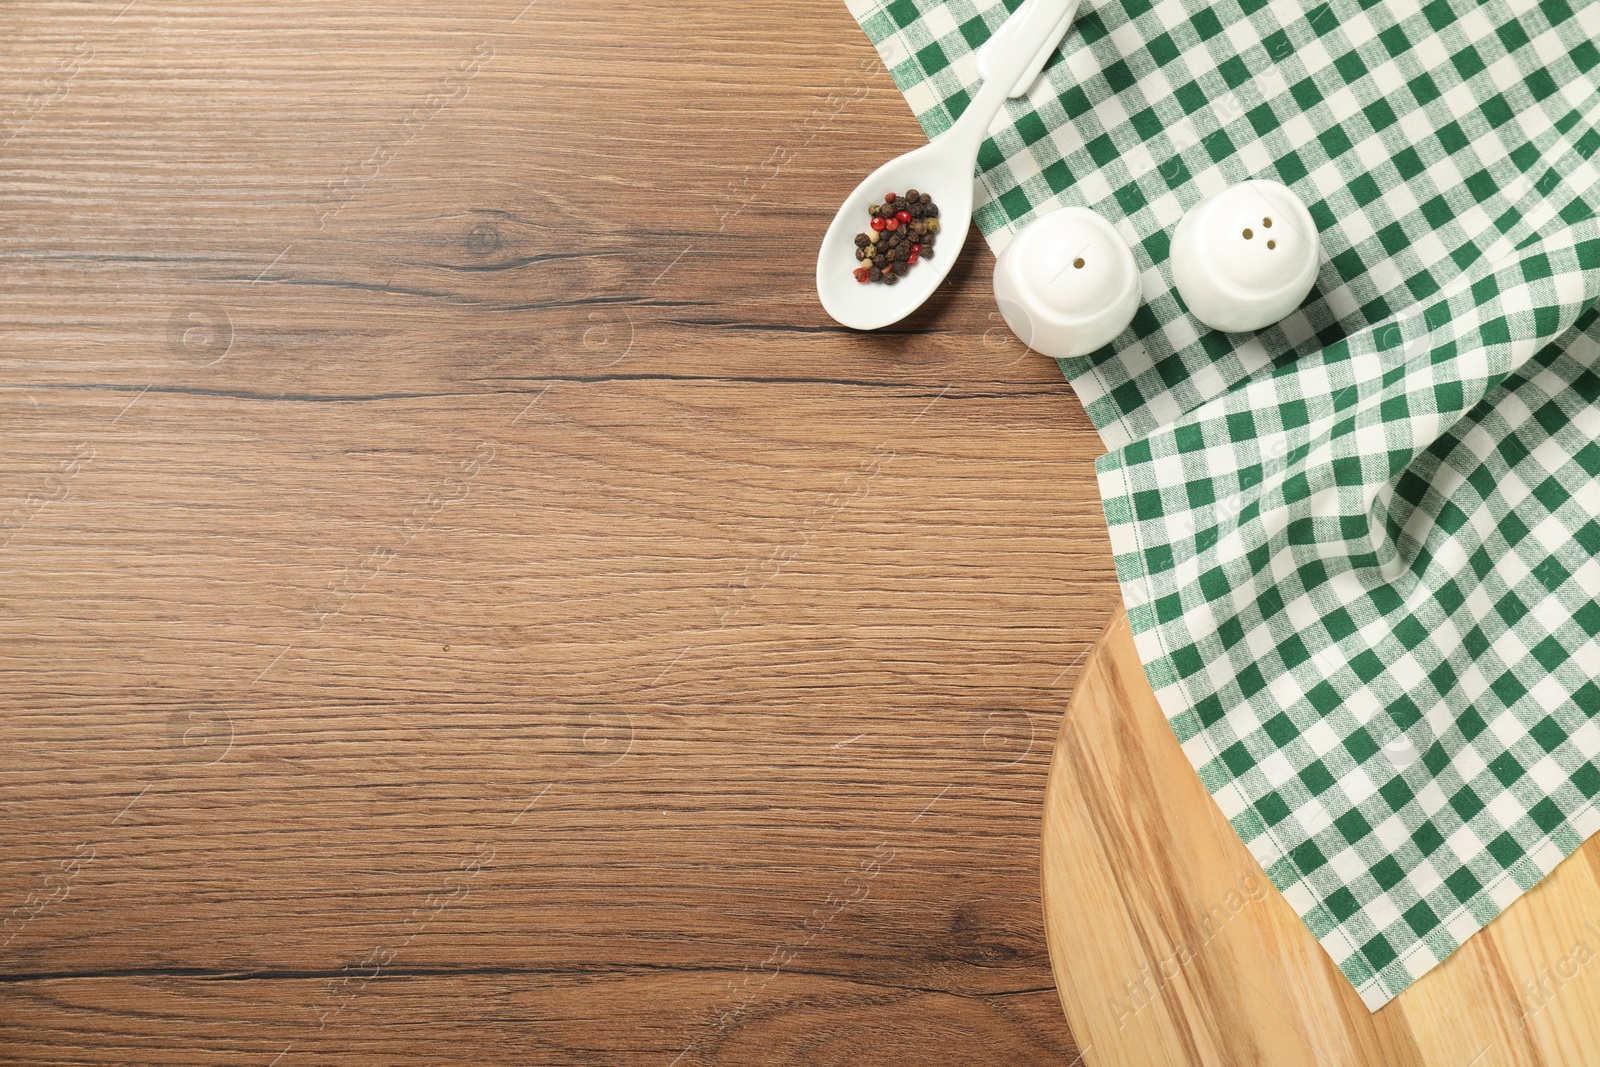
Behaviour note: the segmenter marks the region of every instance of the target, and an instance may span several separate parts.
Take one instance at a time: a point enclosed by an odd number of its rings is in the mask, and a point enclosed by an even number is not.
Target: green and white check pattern
[[[1373,1010],[1406,988],[1543,877],[1600,826],[1600,313],[1600,167],[1600,5],[1579,0],[1333,0],[1087,0],[1071,34],[1027,99],[1011,102],[980,155],[978,224],[998,249],[1026,222],[1060,205],[1088,205],[1113,222],[1135,251],[1145,299],[1132,327],[1107,348],[1061,365],[1111,451],[1098,464],[1101,492],[1130,620],[1148,676],[1185,751],[1236,831]],[[1286,182],[1309,206],[1326,253],[1315,290],[1287,321],[1251,336],[1213,333],[1190,317],[1172,287],[1167,245],[1183,212],[1209,194],[1253,176]],[[973,53],[1020,0],[847,0],[930,136],[949,126],[978,83]]]

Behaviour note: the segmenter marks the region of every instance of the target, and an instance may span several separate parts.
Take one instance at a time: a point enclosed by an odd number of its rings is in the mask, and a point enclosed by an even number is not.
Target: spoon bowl
[[[855,188],[831,223],[821,245],[816,272],[817,290],[824,308],[838,323],[857,330],[875,330],[895,323],[926,301],[947,275],[965,243],[973,209],[974,187],[971,165],[951,164],[949,146],[941,138],[892,160],[877,169]],[[939,238],[933,258],[920,260],[891,286],[857,281],[852,272],[861,265],[855,258],[855,235],[869,230],[868,205],[883,202],[885,192],[912,189],[928,193],[939,209]]]

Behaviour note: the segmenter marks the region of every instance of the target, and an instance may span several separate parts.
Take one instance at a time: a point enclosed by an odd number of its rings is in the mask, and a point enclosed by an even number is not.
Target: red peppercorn
[[[915,265],[919,260],[919,253],[913,250],[909,255],[906,261],[907,265]]]
[[[896,211],[895,217],[902,225],[909,224],[912,219],[910,212],[905,210]]]
[[[891,232],[898,230],[900,224],[897,218],[890,218],[885,223],[885,228]],[[873,221],[884,221],[879,219]]]
[[[916,255],[921,252],[922,246],[920,243],[913,243],[911,246],[911,254]]]
[[[857,281],[863,284],[869,282],[869,276],[870,268],[865,267],[861,267],[856,269],[852,272]]]
[[[885,202],[894,202],[897,198],[897,194],[891,191],[885,194],[884,198]]]
[[[882,216],[870,218],[870,227],[875,231],[883,231],[886,227],[888,223]]]

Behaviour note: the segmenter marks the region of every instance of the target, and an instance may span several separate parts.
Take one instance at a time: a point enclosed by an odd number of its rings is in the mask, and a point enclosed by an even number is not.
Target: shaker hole
[[[1275,249],[1276,245],[1274,240],[1269,240],[1267,243],[1267,247],[1270,249]]]
[[[1081,269],[1085,266],[1085,262],[1083,258],[1079,257],[1074,260],[1073,263],[1074,268]]]
[[[1253,238],[1253,232],[1251,229],[1247,228],[1243,230],[1243,237],[1248,240]]]
[[[1270,217],[1263,218],[1263,226],[1266,228],[1271,228],[1272,224]]]

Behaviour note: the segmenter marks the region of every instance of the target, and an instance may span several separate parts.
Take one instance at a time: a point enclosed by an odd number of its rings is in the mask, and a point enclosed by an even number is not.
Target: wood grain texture
[[[1440,965],[1376,1013],[1369,1012],[1221,815],[1187,762],[1144,675],[1125,616],[1120,609],[1088,658],[1056,743],[1044,821],[1041,866],[1047,930],[1063,1004],[1090,1067],[1144,1067],[1155,1064],[1357,1067],[1590,1067],[1600,1046],[1600,837],[1591,840]]]
[[[923,137],[842,4],[494,0],[448,13],[416,0],[333,7],[302,0],[24,0],[0,19],[0,752],[0,1060],[67,1064],[1071,1064],[1077,1054],[1050,976],[1037,892],[1038,820],[1053,733],[1081,659],[1117,598],[1091,467],[1100,443],[1054,366],[1009,340],[992,305],[989,256],[976,237],[940,299],[897,329],[866,337],[835,328],[812,293],[812,250],[855,177]]]

